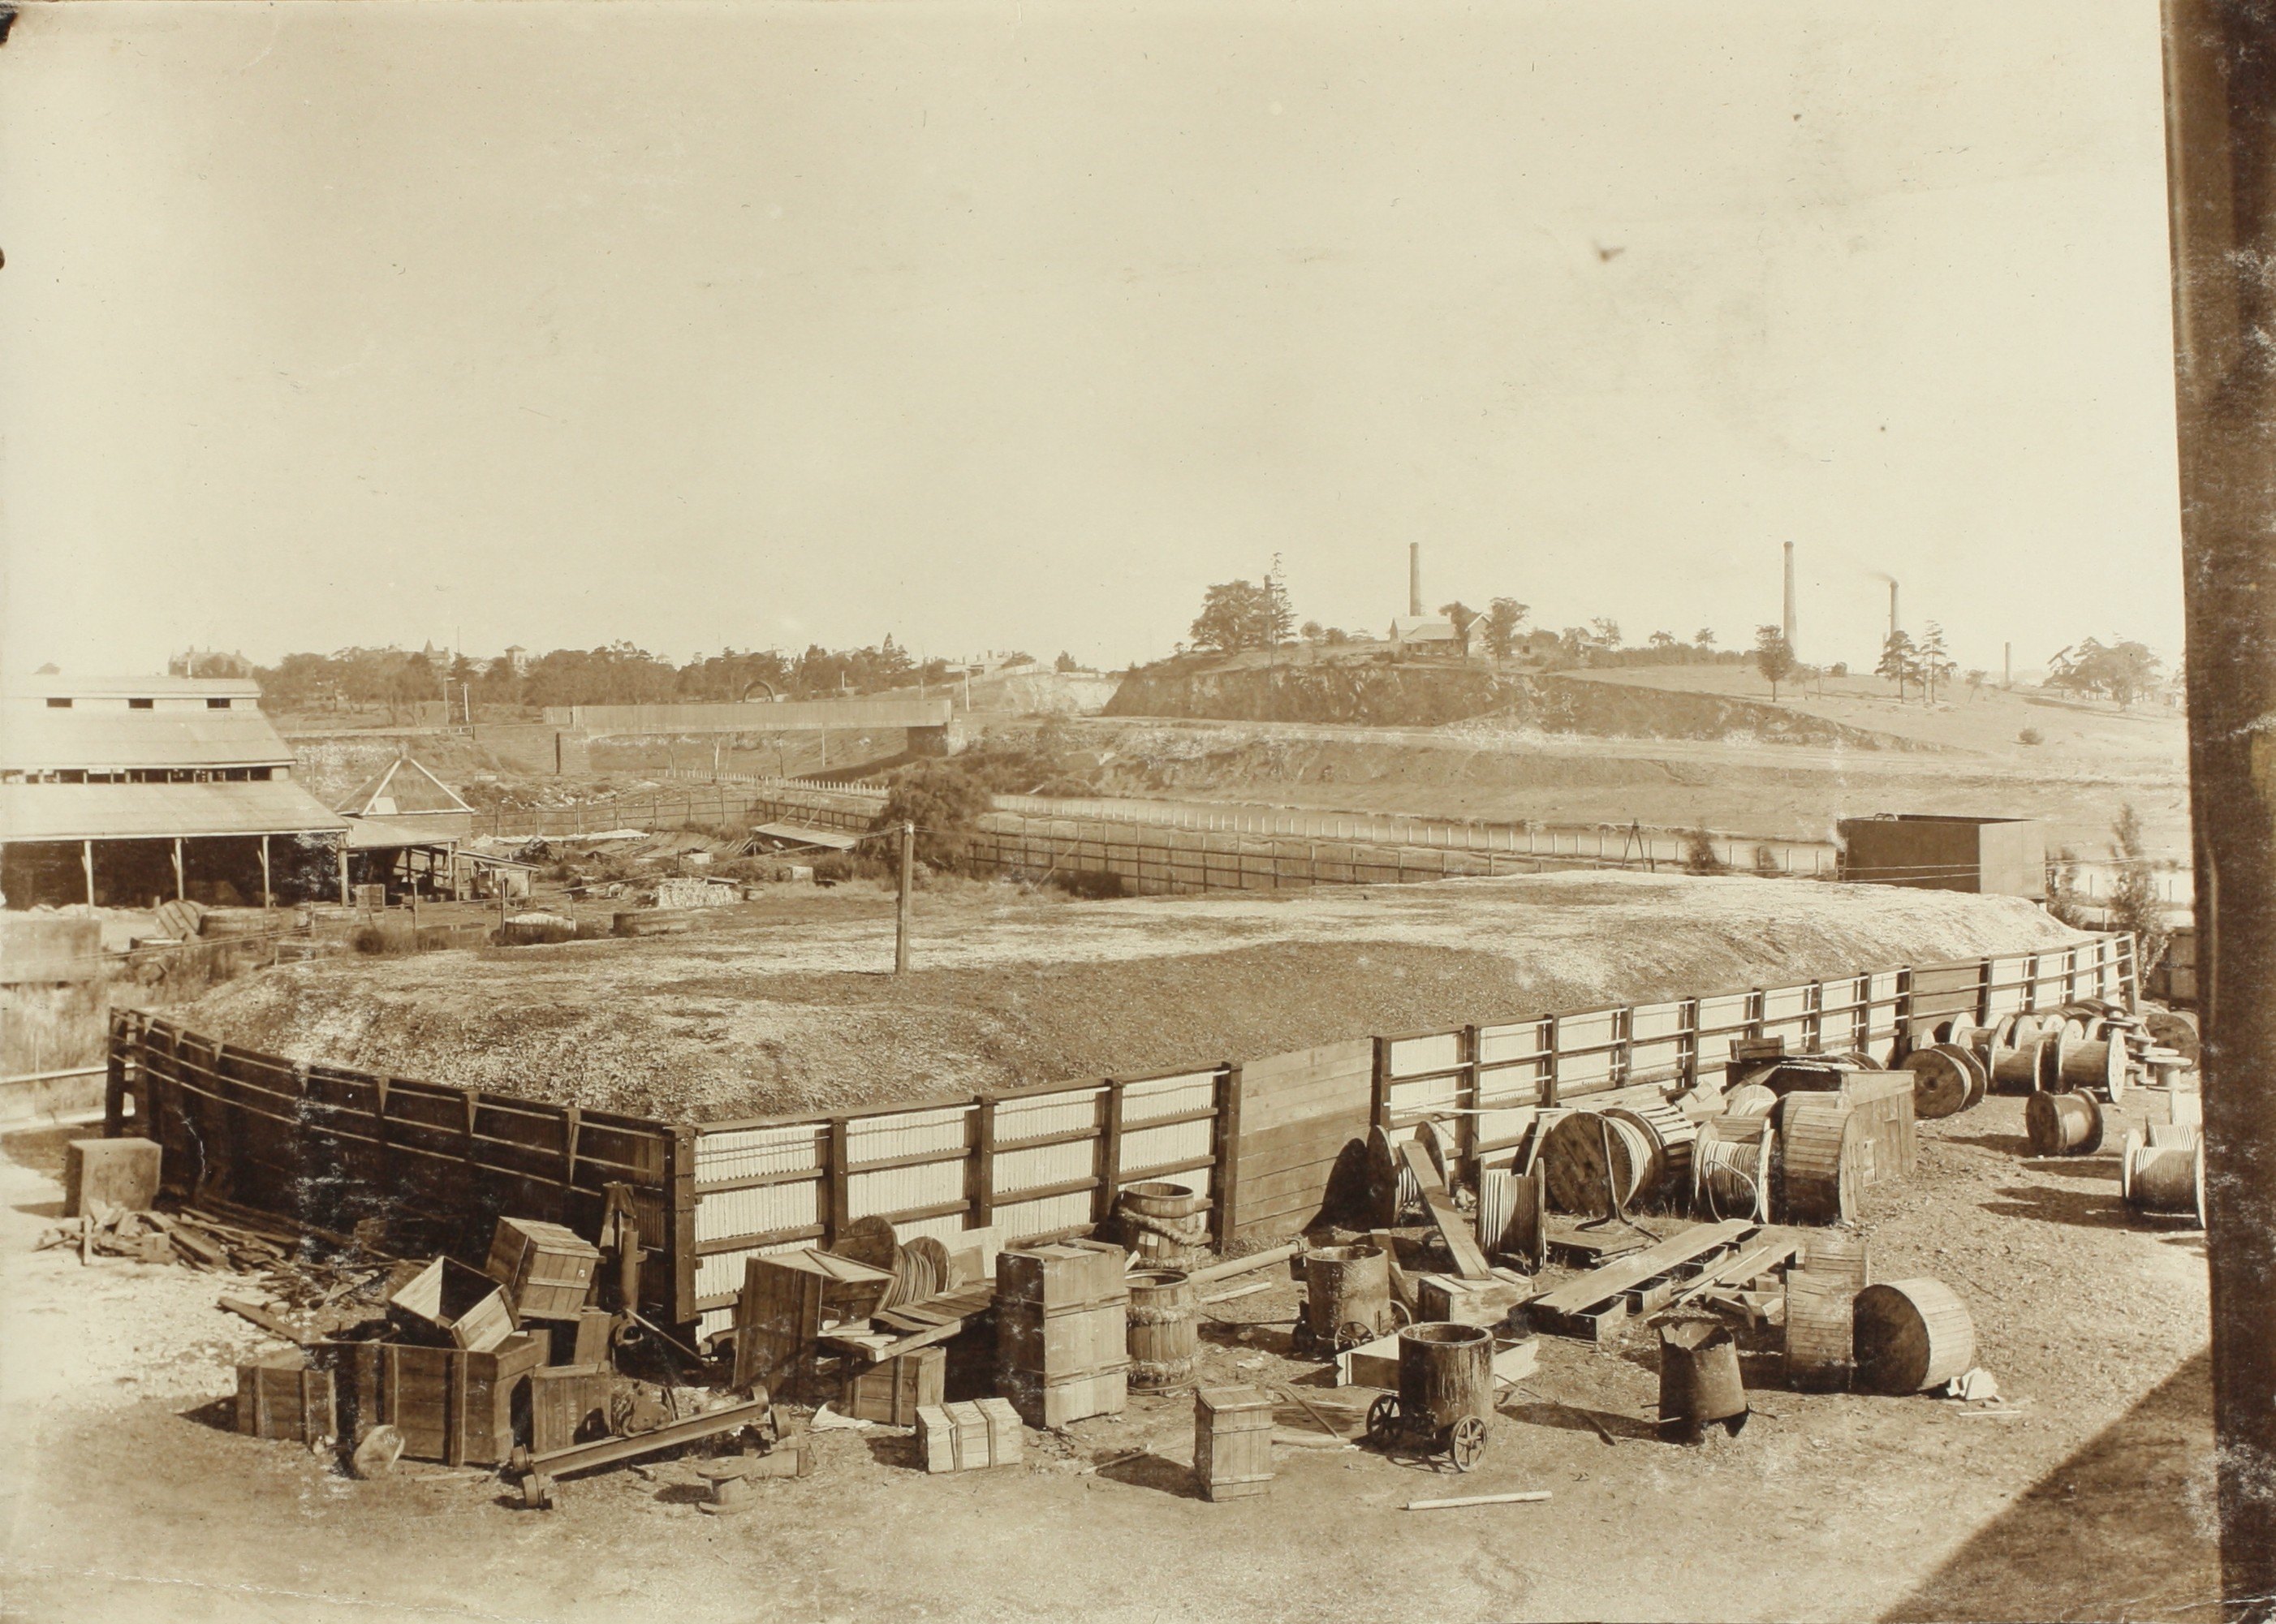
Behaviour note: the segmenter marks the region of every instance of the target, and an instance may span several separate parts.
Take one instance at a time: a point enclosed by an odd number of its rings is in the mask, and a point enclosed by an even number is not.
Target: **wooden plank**
[[[1420,1140],[1407,1140],[1400,1148],[1402,1159],[1422,1190],[1423,1202],[1461,1278],[1468,1279],[1491,1279],[1491,1267],[1477,1243],[1469,1220],[1455,1205]]]
[[[1529,1304],[1529,1310],[1551,1314],[1578,1314],[1673,1268],[1752,1236],[1760,1226],[1748,1221],[1736,1219],[1696,1226],[1637,1253],[1622,1257],[1537,1298]]]

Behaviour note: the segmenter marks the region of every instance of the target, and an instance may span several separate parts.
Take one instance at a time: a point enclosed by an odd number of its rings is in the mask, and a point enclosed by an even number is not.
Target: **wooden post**
[[[828,1139],[827,1210],[824,1215],[824,1248],[835,1246],[850,1223],[850,1120],[845,1116],[831,1118]]]
[[[1457,1104],[1460,1110],[1456,1124],[1457,1158],[1468,1170],[1474,1180],[1476,1176],[1477,1108],[1481,1074],[1479,1028],[1474,1024],[1464,1027],[1459,1036],[1459,1051],[1463,1069],[1457,1089]]]
[[[263,908],[274,907],[274,896],[272,881],[269,836],[264,832],[260,838],[260,851]]]
[[[1094,1225],[1103,1226],[1111,1220],[1119,1188],[1124,1084],[1110,1078],[1105,1082],[1097,1185],[1094,1192]]]
[[[901,975],[908,972],[910,955],[909,938],[913,884],[914,823],[905,820],[901,829],[899,860],[899,890],[897,902],[895,975]]]
[[[994,1194],[993,1188],[996,1100],[992,1095],[982,1093],[976,1097],[972,1154],[974,1165],[967,1193],[975,1227],[986,1227],[993,1222]]]
[[[345,837],[343,837],[338,850],[339,900],[342,907],[349,906],[352,899],[351,889],[349,853]]]
[[[1390,1125],[1390,1039],[1377,1034],[1372,1040],[1371,1086],[1369,1116],[1371,1125],[1388,1129]]]
[[[82,841],[82,858],[87,905],[91,909],[96,906],[96,896],[93,843],[91,839]]]
[[[1555,1107],[1559,1104],[1559,1049],[1560,1039],[1559,1016],[1552,1013],[1546,1017],[1547,1035],[1547,1051],[1539,1102],[1543,1107]]]
[[[2276,763],[2261,721],[2276,703],[2276,561],[2267,543],[2267,492],[2276,482],[2276,374],[2267,357],[2272,310],[2267,267],[2276,261],[2276,17],[2267,6],[2219,0],[2165,0],[2168,174],[2200,1009],[2204,1019],[2203,1107],[2216,1468],[2223,1586],[2234,1618],[2264,1618],[2276,1588],[2276,1344],[2266,1332],[2276,1317],[2276,1108],[2264,1081],[2276,1070],[2276,1002],[2266,995],[2276,964]],[[2138,945],[2128,944],[2128,997],[2138,995]]]
[[[1240,1187],[1240,1143],[1241,1130],[1242,1074],[1240,1066],[1229,1064],[1220,1066],[1217,1097],[1216,1135],[1212,1182],[1215,1242],[1221,1253],[1238,1237]]]

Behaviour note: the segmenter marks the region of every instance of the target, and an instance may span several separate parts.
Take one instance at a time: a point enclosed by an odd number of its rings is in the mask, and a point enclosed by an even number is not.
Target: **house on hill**
[[[1467,651],[1450,618],[1444,616],[1400,616],[1391,623],[1389,641],[1393,649],[1401,654],[1430,655],[1460,658]]]

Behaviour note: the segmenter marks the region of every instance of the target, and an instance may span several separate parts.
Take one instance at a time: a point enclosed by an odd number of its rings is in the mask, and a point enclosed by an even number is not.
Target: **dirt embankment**
[[[891,977],[891,899],[869,888],[821,895],[768,915],[766,903],[719,912],[688,936],[289,966],[226,987],[175,1013],[191,1027],[256,1050],[580,1104],[690,1119],[828,1110],[1102,1074],[1128,1075],[1260,1057],[1337,1040],[1810,979],[1855,969],[2031,949],[2068,938],[2046,914],[2017,899],[1783,881],[1600,874],[1192,899],[1076,904],[979,885],[921,899],[916,971]]]
[[[1202,670],[1186,666],[1161,666],[1127,676],[1104,715],[1430,727],[1488,716],[1514,728],[1555,733],[1646,739],[1719,740],[1735,738],[1819,746],[1841,745],[1872,749],[1917,747],[1894,739],[1818,717],[1734,695],[1596,683],[1552,675],[1512,676],[1469,664],[1336,664]]]

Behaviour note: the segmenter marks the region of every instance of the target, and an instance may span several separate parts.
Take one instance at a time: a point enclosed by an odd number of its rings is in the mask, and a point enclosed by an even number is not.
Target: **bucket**
[[[1208,1238],[1207,1213],[1210,1198],[1172,1183],[1150,1181],[1127,1186],[1118,1195],[1115,1211],[1124,1244],[1136,1253],[1139,1267],[1177,1271],[1196,1266],[1205,1256]]]
[[[1660,1326],[1660,1369],[1659,1424],[1663,1437],[1672,1441],[1696,1441],[1703,1425],[1721,1421],[1734,1435],[1742,1427],[1749,1412],[1735,1342],[1729,1328],[1718,1320],[1684,1317]]]
[[[1445,1322],[1428,1322],[1404,1328],[1398,1336],[1400,1414],[1407,1425],[1445,1430],[1467,1415],[1490,1420],[1493,1413],[1492,1334],[1485,1328]]]
[[[1388,1255],[1373,1244],[1320,1247],[1304,1256],[1307,1298],[1301,1332],[1313,1348],[1337,1348],[1387,1334],[1393,1324]]]

